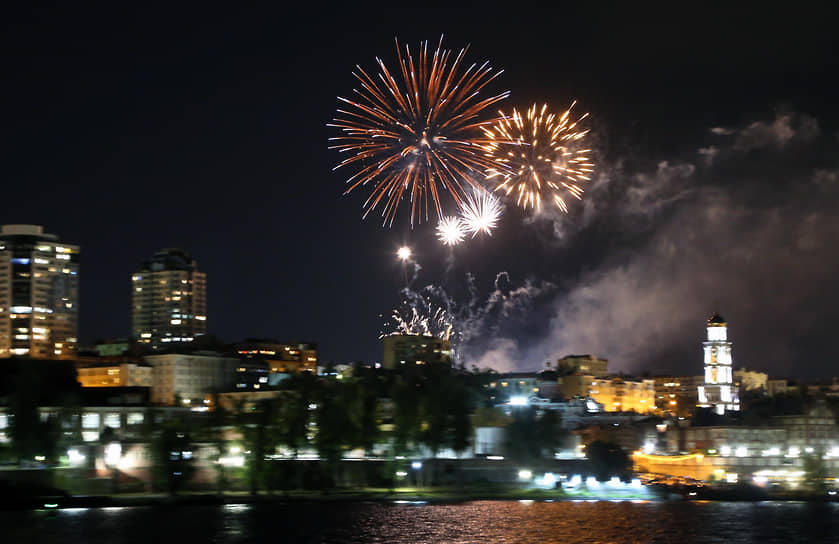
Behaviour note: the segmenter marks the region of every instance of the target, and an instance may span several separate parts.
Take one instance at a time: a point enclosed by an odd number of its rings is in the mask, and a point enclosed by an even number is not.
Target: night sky
[[[208,329],[227,342],[253,336],[318,341],[323,360],[380,360],[380,332],[400,297],[405,273],[393,254],[403,242],[413,246],[420,269],[411,287],[445,288],[461,316],[464,363],[528,371],[567,353],[591,353],[610,359],[614,370],[700,374],[705,319],[716,310],[728,320],[735,365],[782,375],[807,378],[836,375],[835,327],[839,324],[839,218],[839,106],[836,101],[839,63],[834,13],[798,4],[774,11],[740,8],[645,11],[632,4],[623,8],[506,6],[390,3],[386,6],[297,2],[291,7],[215,9],[199,3],[192,9],[143,3],[139,10],[67,3],[37,8],[23,2],[0,17],[2,70],[0,139],[4,182],[2,223],[35,223],[81,247],[81,342],[130,334],[130,275],[139,262],[164,246],[188,249],[208,276]],[[503,109],[545,101],[564,109],[574,98],[589,113],[598,169],[582,201],[573,203],[570,214],[529,217],[509,204],[498,231],[449,251],[434,240],[433,223],[410,227],[405,207],[390,230],[375,217],[361,220],[364,191],[343,196],[346,173],[332,171],[339,154],[327,149],[338,98],[352,93],[355,64],[373,70],[376,55],[393,65],[395,36],[414,47],[423,38],[436,42],[442,34],[451,49],[470,45],[468,61],[489,61],[504,72],[489,91],[512,91]],[[468,305],[467,274],[474,278],[475,299]],[[506,273],[493,294],[495,276]]]

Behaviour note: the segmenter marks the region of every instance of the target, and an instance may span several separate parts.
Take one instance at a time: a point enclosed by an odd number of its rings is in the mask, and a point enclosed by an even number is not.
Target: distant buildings
[[[76,368],[78,382],[84,387],[152,387],[152,367],[148,364],[133,362],[104,362],[102,363],[79,363]]]
[[[589,354],[584,355],[568,355],[557,360],[557,369],[560,374],[567,374],[578,373],[587,374],[595,376],[606,376],[608,373],[608,359],[600,359]]]
[[[208,397],[213,392],[234,391],[237,378],[237,369],[247,367],[239,359],[217,355],[191,354],[170,354],[149,355],[145,359],[152,367],[151,403],[161,405],[172,405],[181,404],[195,407],[210,403]]]
[[[655,383],[655,402],[657,411],[661,414],[668,414],[672,416],[687,417],[695,410],[698,399],[698,387],[704,383],[704,376],[657,376],[653,378]]]
[[[717,312],[707,321],[707,341],[703,342],[704,358],[704,383],[698,387],[698,401],[700,407],[712,407],[719,415],[729,411],[738,411],[740,407],[739,402],[739,394],[734,382],[731,349],[732,343],[727,340],[727,330],[726,321]]]
[[[142,345],[155,350],[193,341],[195,337],[206,333],[206,275],[198,270],[197,262],[182,249],[164,249],[142,263],[132,277],[132,319],[134,339]]]
[[[0,229],[0,358],[16,355],[50,359],[75,357],[78,329],[78,292],[79,246],[61,243],[56,235],[44,233],[42,225],[3,225]]]
[[[393,334],[383,337],[384,352],[383,365],[385,369],[394,369],[406,364],[427,364],[440,363],[451,364],[451,349],[449,341],[427,335]]]
[[[745,368],[741,368],[733,372],[735,383],[737,383],[740,391],[758,391],[767,392],[768,375],[766,373],[755,371],[750,371]]]
[[[605,412],[625,412],[634,411],[640,413],[649,413],[655,411],[655,398],[656,394],[655,381],[651,379],[632,379],[619,376],[601,377],[583,374],[562,377],[562,390],[566,397],[589,397],[603,405]]]
[[[282,343],[269,339],[247,339],[235,346],[237,356],[247,359],[260,359],[268,363],[271,373],[293,373],[305,371],[316,373],[318,364],[317,351],[317,345],[313,343]]]

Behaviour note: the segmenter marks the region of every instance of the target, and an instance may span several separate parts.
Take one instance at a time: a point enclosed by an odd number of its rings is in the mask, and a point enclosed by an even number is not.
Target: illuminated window
[[[113,429],[118,429],[120,426],[120,417],[119,413],[107,413],[104,419],[104,425]]]
[[[82,415],[82,428],[87,429],[98,429],[100,422],[100,418],[99,414],[95,413],[86,413]]]

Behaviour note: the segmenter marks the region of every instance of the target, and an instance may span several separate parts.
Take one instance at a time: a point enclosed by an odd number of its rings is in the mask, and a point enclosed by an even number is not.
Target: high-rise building
[[[716,312],[707,322],[707,341],[703,342],[704,358],[704,383],[698,387],[698,402],[700,407],[713,407],[718,414],[723,414],[727,411],[739,411],[739,395],[734,383],[731,349],[732,343],[727,340],[727,325],[725,320]]]
[[[60,243],[56,235],[44,233],[42,225],[3,225],[0,229],[0,357],[19,355],[37,358],[72,358],[76,352],[78,328],[78,271],[79,246]]]
[[[198,270],[197,263],[188,253],[180,249],[163,249],[142,263],[132,277],[132,314],[133,336],[137,342],[154,350],[163,349],[190,342],[206,332],[206,275]]]

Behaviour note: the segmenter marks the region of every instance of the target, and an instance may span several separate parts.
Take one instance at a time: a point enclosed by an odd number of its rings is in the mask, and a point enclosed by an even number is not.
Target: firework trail
[[[438,217],[442,217],[441,191],[448,191],[460,208],[465,191],[463,182],[476,187],[475,176],[482,178],[486,170],[494,167],[495,162],[482,148],[491,144],[481,131],[497,120],[480,118],[485,109],[507,97],[509,92],[486,97],[480,96],[484,88],[502,72],[493,70],[487,62],[465,66],[464,59],[468,48],[461,49],[456,55],[442,46],[442,38],[433,52],[426,41],[421,43],[416,56],[407,45],[402,50],[397,39],[398,70],[393,72],[377,57],[379,72],[375,77],[359,66],[353,74],[360,84],[351,98],[337,97],[345,109],[338,109],[336,118],[328,125],[341,130],[341,135],[331,138],[331,148],[350,155],[334,168],[348,167],[356,172],[349,177],[346,194],[361,186],[371,184],[372,190],[364,205],[364,218],[382,203],[383,225],[392,225],[399,204],[406,195],[411,203],[411,225],[428,219],[429,209],[433,207]]]
[[[583,190],[580,183],[589,180],[594,167],[589,154],[591,150],[585,147],[585,137],[589,131],[581,129],[579,125],[588,115],[587,113],[574,120],[571,115],[575,102],[560,116],[549,111],[546,103],[539,109],[536,104],[532,105],[524,117],[514,108],[512,116],[505,116],[503,112],[498,112],[504,117],[493,126],[483,128],[485,134],[492,142],[484,147],[488,156],[495,162],[495,166],[486,170],[487,179],[495,181],[494,190],[515,197],[518,206],[541,211],[543,200],[555,204],[563,213],[569,210],[565,199],[568,195],[581,200]]]

